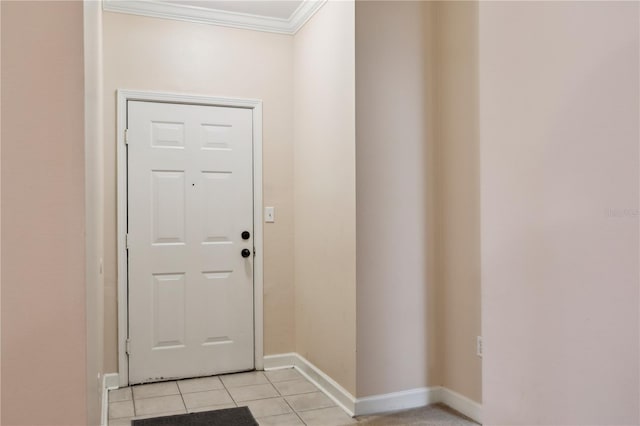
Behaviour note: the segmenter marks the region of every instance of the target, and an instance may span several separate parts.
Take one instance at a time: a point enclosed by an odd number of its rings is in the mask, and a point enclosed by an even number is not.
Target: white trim
[[[255,252],[254,261],[254,368],[257,370],[263,370],[264,349],[263,324],[263,273],[264,269],[263,232],[263,165],[262,132],[263,127],[262,116],[262,101],[253,100],[253,107],[253,189],[254,199],[253,203],[254,207],[253,218],[254,216],[253,230],[254,236],[253,240]]]
[[[314,365],[302,356],[298,355],[296,362],[295,367],[299,372],[320,389],[331,399],[351,416],[354,417],[355,407],[355,398],[345,389],[328,375]]]
[[[104,11],[125,13],[150,17],[169,19],[198,23],[269,32],[289,34],[295,34],[314,14],[327,0],[305,0],[292,14],[288,19],[248,14],[201,7],[190,5],[160,2],[149,0],[103,0],[103,7]]]
[[[270,371],[282,369],[291,368],[295,366],[295,363],[298,356],[296,353],[284,353],[286,354],[281,354],[264,356],[264,371]]]
[[[355,408],[356,406],[355,414],[359,416],[414,408],[421,407],[440,402],[441,389],[438,387],[424,387],[361,398],[357,398]]]
[[[443,387],[442,386],[440,396],[440,402],[454,409],[482,425],[482,405],[459,393],[447,388]]]
[[[296,10],[289,19],[291,31],[288,33],[293,34],[297,33],[320,8],[325,4],[327,0],[319,0],[313,1],[305,0]]]
[[[355,398],[344,388],[329,376],[302,356],[296,353],[287,353],[283,354],[265,356],[264,359],[265,370],[275,370],[294,367],[297,370],[306,378],[313,383],[324,393],[346,412],[352,417],[354,414],[354,408]]]
[[[280,354],[265,356],[264,361],[265,370],[269,371],[293,367],[314,384],[342,408],[351,416],[360,416],[421,407],[431,404],[442,403],[456,410],[477,422],[481,424],[482,414],[482,405],[452,390],[439,386],[418,388],[384,394],[355,398],[340,385],[314,365],[297,353]]]
[[[356,415],[366,415],[422,407],[431,404],[440,403],[446,405],[477,422],[481,424],[482,416],[482,405],[472,400],[465,396],[445,387],[435,386],[437,387],[426,387],[360,398],[356,398],[355,411]]]
[[[102,9],[99,3],[89,0],[83,0],[84,94],[84,207],[85,229],[85,299],[87,398],[87,422],[91,424],[101,421],[101,408],[100,403],[104,397],[102,387],[104,327],[104,276],[103,271],[104,243],[104,186],[103,159],[104,151],[103,138],[104,122],[103,105],[103,49]]]
[[[101,426],[106,426],[108,423],[108,391],[113,389],[117,389],[119,381],[117,373],[109,373],[102,376],[102,392],[101,415]]]
[[[262,194],[262,101],[255,99],[245,99],[214,97],[197,95],[126,90],[117,90],[117,233],[118,297],[118,336],[119,382],[120,386],[128,386],[128,361],[126,353],[126,342],[128,335],[128,325],[127,310],[128,310],[126,233],[127,213],[127,182],[126,178],[127,158],[124,137],[127,121],[127,101],[132,100],[145,101],[248,108],[252,110],[253,123],[253,168],[254,218],[254,246],[256,250],[254,261],[254,369],[263,370],[263,242],[262,227],[263,217]]]
[[[126,341],[128,337],[128,285],[126,235],[127,229],[127,152],[124,140],[124,133],[127,121],[127,95],[123,92],[118,91],[117,96],[117,209],[117,299],[118,321],[118,362],[119,382],[120,386],[128,386],[128,359],[126,353]]]
[[[103,377],[105,385],[105,389],[110,390],[119,388],[119,382],[118,373],[108,373],[103,375]]]

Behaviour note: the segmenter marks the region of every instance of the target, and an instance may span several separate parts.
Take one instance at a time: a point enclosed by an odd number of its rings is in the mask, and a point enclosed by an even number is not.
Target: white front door
[[[127,113],[128,167],[128,251],[129,383],[136,383],[249,370],[254,368],[253,267],[253,202],[252,113],[251,109],[151,102],[129,101]]]

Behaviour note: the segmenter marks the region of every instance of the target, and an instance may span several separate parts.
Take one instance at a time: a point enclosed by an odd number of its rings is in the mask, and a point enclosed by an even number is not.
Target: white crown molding
[[[172,3],[167,3],[149,0],[103,0],[103,7],[104,11],[125,13],[158,18],[171,19],[206,24],[268,32],[288,34],[295,34],[324,4],[328,0],[305,0],[294,12],[289,19],[285,19],[247,14]]]
[[[300,5],[294,12],[288,20],[292,29],[288,34],[294,34],[301,29],[312,16],[325,4],[327,0],[304,0]]]

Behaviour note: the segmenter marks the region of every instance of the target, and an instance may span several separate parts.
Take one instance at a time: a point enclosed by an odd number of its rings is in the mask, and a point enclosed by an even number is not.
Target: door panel
[[[241,252],[245,247],[253,252],[253,238],[243,240],[240,233],[248,230],[253,237],[252,113],[250,109],[128,101],[128,207],[129,335],[130,339],[129,376],[131,384],[174,378],[193,377],[253,369],[254,365],[253,306],[253,255],[243,259]]]
[[[184,347],[185,343],[185,274],[153,274],[153,336],[154,336],[152,349],[179,347]]]
[[[151,218],[153,230],[152,239],[152,245],[173,244],[185,244],[185,238],[185,173],[182,171],[158,171],[156,170],[151,172],[152,180],[152,214]]]

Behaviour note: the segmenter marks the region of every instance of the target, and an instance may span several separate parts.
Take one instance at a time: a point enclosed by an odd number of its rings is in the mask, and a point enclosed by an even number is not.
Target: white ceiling
[[[253,15],[288,20],[303,2],[302,0],[263,0],[259,1],[239,0],[159,0],[163,2],[186,6],[190,6],[214,10]]]

